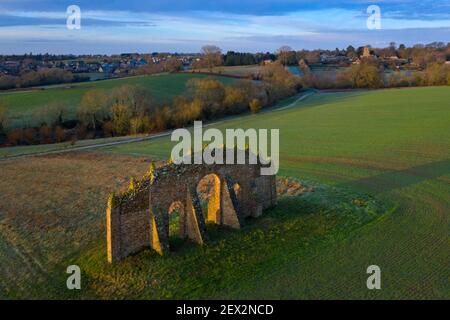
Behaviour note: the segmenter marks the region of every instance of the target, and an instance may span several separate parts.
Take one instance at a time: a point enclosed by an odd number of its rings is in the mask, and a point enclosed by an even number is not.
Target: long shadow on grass
[[[297,230],[302,230],[302,235],[306,236],[315,232],[316,225],[308,227],[308,222],[313,224],[316,215],[335,215],[341,218],[345,216],[356,225],[361,225],[366,223],[385,212],[385,208],[370,197],[362,194],[327,186],[316,186],[315,191],[301,196],[284,196],[279,198],[278,203],[274,208],[266,210],[262,216],[258,218],[246,218],[242,229],[238,230],[210,223],[207,224],[208,239],[207,244],[213,246],[224,240],[229,241],[237,241],[238,244],[240,239],[247,237],[255,231],[261,231],[268,237],[267,233],[274,229],[283,228],[288,225]],[[186,254],[196,250],[200,247],[187,239],[180,239],[174,236],[171,240],[171,251],[172,255]],[[326,227],[333,230],[335,221],[331,223]],[[358,204],[353,203],[356,200],[360,200]]]
[[[244,219],[244,223],[242,229],[238,230],[226,226],[222,226],[212,223],[207,223],[208,245],[214,244],[223,240],[238,238],[243,235],[258,229],[265,230],[276,224],[282,224],[290,221],[294,219],[303,218],[314,213],[328,209],[324,204],[314,203],[311,201],[304,200],[300,197],[281,197],[276,207],[265,211],[263,216],[256,218],[249,217]],[[172,236],[170,239],[170,252],[176,254],[185,253],[200,247],[189,239],[182,239],[177,236]]]
[[[445,175],[450,174],[450,160],[446,159],[441,161],[434,162],[402,170],[390,171],[377,175],[352,181],[341,186],[345,187],[369,189],[372,192],[379,193],[388,192],[397,189],[403,188],[429,180],[435,179]]]

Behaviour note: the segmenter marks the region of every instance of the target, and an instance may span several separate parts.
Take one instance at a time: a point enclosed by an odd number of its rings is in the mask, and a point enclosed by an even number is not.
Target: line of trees
[[[201,52],[201,58],[195,61],[192,65],[193,69],[209,68],[211,71],[213,67],[225,65],[223,66],[234,66],[249,65],[260,64],[266,60],[270,60],[274,61],[276,59],[276,55],[268,52],[266,53],[244,53],[232,51],[228,51],[226,54],[222,54],[222,50],[218,47],[213,45],[207,45],[202,47]]]
[[[262,75],[263,81],[257,82],[249,80],[238,80],[227,86],[213,77],[201,79],[191,79],[187,84],[187,94],[175,97],[170,103],[160,105],[153,98],[150,91],[142,86],[123,85],[107,91],[101,90],[91,90],[85,93],[82,97],[77,110],[77,119],[70,121],[67,106],[60,103],[47,106],[33,113],[34,123],[40,123],[38,127],[28,126],[21,128],[8,128],[7,106],[0,106],[0,140],[7,145],[31,144],[74,141],[81,139],[153,133],[189,125],[195,120],[212,120],[220,117],[248,112],[257,113],[263,108],[270,106],[280,100],[297,93],[301,88],[300,78],[294,76],[279,64],[274,64],[265,67]]]
[[[319,49],[315,50],[295,50],[288,46],[283,46],[276,51],[276,56],[279,61],[285,65],[296,65],[299,61],[303,59],[309,64],[315,64],[319,62],[322,55],[329,56],[339,56],[351,58],[358,58],[362,56],[365,47],[370,47],[370,53],[381,58],[386,58],[395,57],[407,60],[411,62],[413,67],[424,69],[430,64],[436,62],[441,62],[450,61],[450,43],[434,42],[426,45],[418,44],[411,47],[407,47],[403,44],[398,45],[392,41],[386,48],[373,48],[370,46],[361,46],[356,48],[351,45],[344,49],[326,50]]]
[[[268,52],[266,53],[255,53],[257,54],[249,53],[244,53],[229,51],[223,56],[224,66],[233,66],[250,65],[259,64],[266,60],[270,60],[274,61],[276,59],[276,55]]]
[[[353,65],[339,72],[334,76],[319,74],[314,74],[302,59],[299,64],[304,73],[301,84],[305,87],[312,87],[320,89],[334,89],[365,88],[373,89],[382,88],[407,87],[422,86],[429,86],[450,85],[450,65],[442,62],[437,62],[431,63],[422,71],[395,71],[389,76],[385,77],[385,67],[374,59],[363,59],[360,64]]]
[[[450,42],[446,45],[440,41],[426,45],[416,45],[409,48],[402,44],[398,47],[393,41],[387,48],[368,48],[372,57],[361,57],[364,47],[355,48],[351,46],[344,50],[326,51],[319,50],[305,51],[294,51],[288,47],[283,47],[278,50],[278,59],[285,65],[291,64],[299,57],[298,65],[303,72],[302,83],[304,87],[314,87],[320,89],[375,88],[450,85]],[[345,56],[356,59],[360,63],[348,65],[345,69],[338,71],[335,75],[328,73],[313,73],[309,66],[318,62],[322,54],[338,56]],[[399,69],[398,62],[403,59],[403,66]],[[391,74],[386,74],[387,70]]]
[[[65,83],[69,83],[87,81],[89,80],[89,77],[75,75],[71,72],[56,68],[52,69],[42,69],[38,71],[31,71],[23,74],[19,76],[14,76],[8,75],[0,76],[0,90],[4,90],[18,88],[25,88],[37,86],[49,85]]]
[[[315,74],[309,69],[308,65],[301,61],[300,66],[304,73],[302,80],[302,84],[306,87],[313,87],[319,89],[336,89],[359,88],[369,88],[374,89],[384,87],[384,68],[374,61],[364,59],[360,64],[351,66],[339,72],[334,76],[319,74]]]
[[[148,75],[166,72],[172,73],[181,71],[183,69],[183,65],[181,61],[175,57],[173,57],[163,62],[157,63],[149,62],[149,64],[131,70],[129,73],[131,76],[138,75]]]

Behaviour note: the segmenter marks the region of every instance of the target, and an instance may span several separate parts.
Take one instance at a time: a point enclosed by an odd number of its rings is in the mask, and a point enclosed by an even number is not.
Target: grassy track
[[[189,79],[207,77],[203,75],[183,74],[162,74],[160,75],[134,77],[128,78],[107,80],[95,82],[61,85],[48,88],[44,90],[37,90],[0,94],[0,100],[4,102],[8,107],[13,120],[13,124],[20,125],[32,121],[31,117],[34,110],[38,109],[53,102],[60,102],[66,104],[69,108],[69,117],[74,117],[82,95],[89,90],[96,89],[102,89],[107,90],[122,85],[141,85],[151,90],[156,102],[160,103],[169,101],[172,97],[182,94],[186,91],[186,84]],[[229,78],[219,78],[226,83],[233,81]]]
[[[241,232],[233,232],[210,227],[212,240],[205,248],[186,244],[162,259],[149,250],[138,254],[113,267],[105,264],[104,212],[106,193],[126,183],[129,177],[143,172],[148,166],[148,161],[138,155],[167,159],[172,143],[166,138],[105,148],[103,153],[80,153],[12,160],[1,163],[0,204],[0,297],[101,298],[415,298],[450,298],[449,236],[450,224],[450,88],[440,87],[349,93],[320,94],[303,101],[295,108],[254,116],[245,116],[238,120],[224,123],[218,128],[280,128],[281,149],[281,175],[295,177],[315,187],[315,192],[299,197],[281,199],[277,208],[267,213],[260,219],[250,221]],[[83,291],[75,293],[65,290],[65,268],[73,262],[83,269]],[[369,291],[366,287],[366,268],[374,263],[382,269],[382,291]]]

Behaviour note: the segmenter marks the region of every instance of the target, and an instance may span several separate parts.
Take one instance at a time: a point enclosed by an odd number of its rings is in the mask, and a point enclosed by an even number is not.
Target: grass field
[[[83,83],[77,84],[57,85],[59,86],[49,87],[44,90],[31,90],[8,93],[0,93],[0,101],[4,102],[7,106],[12,119],[12,126],[19,126],[30,123],[34,124],[32,117],[34,111],[54,102],[59,102],[67,105],[69,113],[68,118],[74,118],[80,101],[83,94],[92,89],[99,89],[108,90],[123,85],[141,85],[149,89],[157,103],[168,102],[172,97],[182,94],[186,91],[186,84],[189,79],[206,77],[205,75],[183,74],[162,74],[160,75],[142,76]],[[221,80],[225,83],[230,83],[233,79],[222,77]]]
[[[2,162],[2,178],[0,182],[0,297],[99,298],[287,298],[295,299],[404,298],[425,299],[450,297],[450,215],[450,87],[439,87],[348,93],[319,94],[299,103],[298,107],[239,119],[222,124],[218,128],[280,128],[280,175],[294,177],[313,187],[316,191],[299,197],[281,198],[278,206],[259,219],[249,221],[242,231],[236,232],[209,227],[213,240],[203,247],[186,244],[162,259],[150,251],[144,251],[114,266],[106,265],[104,213],[106,193],[126,184],[131,175],[140,175],[148,166],[148,157],[167,159],[172,144],[167,138],[106,148],[94,152],[19,159]],[[75,293],[65,289],[65,268],[74,262],[83,270],[83,289]],[[374,264],[380,266],[382,273],[382,291],[370,291],[366,289],[367,267]]]

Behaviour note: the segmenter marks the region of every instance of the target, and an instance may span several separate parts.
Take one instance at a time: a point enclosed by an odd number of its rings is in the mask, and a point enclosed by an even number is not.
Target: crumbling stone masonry
[[[276,204],[276,176],[261,176],[260,171],[262,164],[248,164],[249,151],[246,151],[246,164],[218,164],[210,165],[184,164],[178,165],[169,163],[156,169],[152,166],[143,178],[137,181],[131,180],[129,190],[119,195],[111,195],[108,201],[107,214],[107,253],[109,262],[114,263],[149,246],[162,255],[169,250],[169,212],[172,205],[176,202],[180,207],[179,235],[183,238],[188,238],[201,245],[208,240],[206,225],[197,191],[198,183],[206,176],[214,175],[214,184],[208,204],[207,221],[213,223],[237,229],[241,228],[243,219],[247,217],[259,217],[264,210]]]

